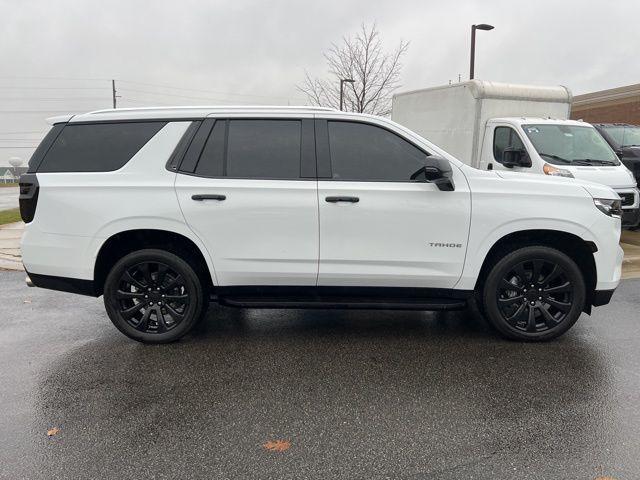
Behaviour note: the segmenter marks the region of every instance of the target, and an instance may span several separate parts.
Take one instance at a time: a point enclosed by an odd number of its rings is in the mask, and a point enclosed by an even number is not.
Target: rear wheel
[[[104,286],[104,302],[108,315],[116,327],[126,335],[135,340],[147,343],[165,343],[175,341],[190,331],[200,318],[205,306],[203,290],[199,277],[191,266],[178,256],[163,250],[145,249],[128,254],[116,263],[108,275]]]
[[[573,260],[560,251],[546,247],[525,247],[512,252],[505,256],[492,268],[487,277],[482,294],[482,302],[487,319],[499,331],[508,338],[521,340],[536,341],[550,340],[563,334],[576,322],[585,307],[586,289],[582,273]]]

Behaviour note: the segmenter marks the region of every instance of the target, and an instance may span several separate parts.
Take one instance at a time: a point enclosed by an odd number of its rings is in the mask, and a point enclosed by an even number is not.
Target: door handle
[[[197,195],[192,195],[192,200],[199,201],[209,200],[213,200],[222,201],[226,199],[226,195],[212,194],[195,194]]]
[[[343,202],[356,203],[360,202],[358,197],[346,196],[329,196],[325,198],[326,202],[332,203]]]

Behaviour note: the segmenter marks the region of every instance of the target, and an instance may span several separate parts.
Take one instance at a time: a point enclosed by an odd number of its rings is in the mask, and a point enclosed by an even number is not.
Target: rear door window
[[[156,134],[165,126],[167,122],[119,122],[121,123],[67,124],[55,140],[43,159],[37,171],[47,173],[54,172],[105,172],[117,170],[123,166]]]
[[[224,155],[226,128],[226,122],[223,120],[217,120],[214,125],[202,151],[195,170],[196,175],[211,177],[220,177],[224,175]]]
[[[227,142],[226,176],[233,178],[291,179],[300,179],[301,137],[301,122],[297,120],[230,120]]]

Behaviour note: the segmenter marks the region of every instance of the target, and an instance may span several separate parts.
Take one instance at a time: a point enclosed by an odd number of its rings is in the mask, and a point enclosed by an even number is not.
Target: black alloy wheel
[[[543,259],[537,259],[518,263],[511,268],[501,281],[496,292],[498,307],[504,319],[515,328],[524,332],[542,332],[555,327],[565,320],[572,307],[574,287],[563,268],[557,264]]]
[[[167,265],[159,262],[146,261],[136,264],[125,270],[121,276],[119,287],[116,293],[116,297],[118,301],[119,314],[135,329],[147,333],[163,333],[176,327],[184,318],[189,302],[189,292],[184,278]]]
[[[484,307],[487,318],[499,331],[509,338],[523,340],[549,340],[566,332],[577,320],[584,308],[586,293],[585,283],[582,272],[572,259],[560,251],[546,247],[524,247],[508,254],[498,262],[489,273],[484,287],[483,298]]]
[[[115,326],[128,336],[139,341],[153,343],[164,343],[176,340],[188,332],[200,317],[204,302],[201,282],[192,267],[182,259],[166,251],[149,249],[137,251],[124,257],[113,268],[106,279],[104,295],[107,311]]]

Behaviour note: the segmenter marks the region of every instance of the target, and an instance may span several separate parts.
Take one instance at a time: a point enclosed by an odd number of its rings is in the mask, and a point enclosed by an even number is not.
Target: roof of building
[[[573,107],[578,106],[591,104],[595,103],[617,101],[633,98],[640,98],[640,84],[633,84],[626,86],[603,90],[574,96],[573,101]]]

